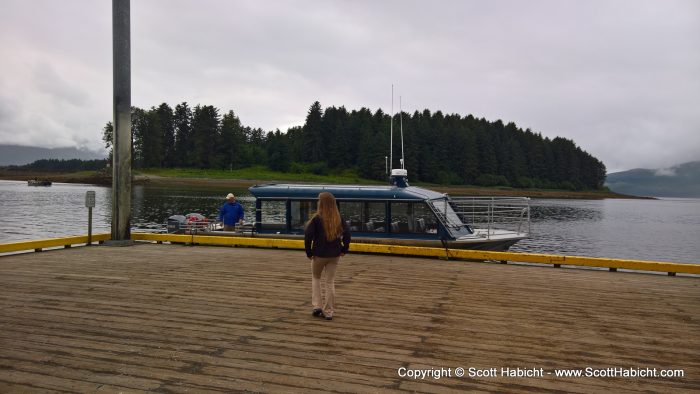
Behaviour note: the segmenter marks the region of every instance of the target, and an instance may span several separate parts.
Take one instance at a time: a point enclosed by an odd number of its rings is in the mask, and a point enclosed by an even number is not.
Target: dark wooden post
[[[113,108],[114,118],[113,153],[112,216],[111,239],[115,241],[130,241],[131,189],[132,134],[131,129],[130,52],[130,0],[112,0],[113,41]]]

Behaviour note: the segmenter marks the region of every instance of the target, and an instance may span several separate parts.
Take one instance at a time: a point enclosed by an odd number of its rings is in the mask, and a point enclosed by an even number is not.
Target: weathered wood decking
[[[700,389],[700,278],[533,267],[350,254],[342,260],[337,279],[338,309],[331,323],[310,316],[310,269],[302,251],[292,251],[148,244],[129,247],[88,247],[0,257],[0,392],[230,392],[250,390],[264,392],[381,392],[404,391],[437,392],[462,390],[504,392],[535,391],[600,392],[686,392]],[[642,367],[685,370],[684,378],[557,378],[550,374],[540,378],[456,378],[415,380],[397,375],[398,368],[540,368],[553,373],[554,368]]]

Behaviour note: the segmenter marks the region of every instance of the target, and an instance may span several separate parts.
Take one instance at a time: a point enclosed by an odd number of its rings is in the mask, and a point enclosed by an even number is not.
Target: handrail
[[[449,198],[453,210],[462,220],[465,224],[469,224],[473,229],[477,230],[481,229],[488,238],[495,232],[502,234],[509,233],[516,235],[528,236],[530,233],[530,199],[526,197],[465,197],[458,196]]]

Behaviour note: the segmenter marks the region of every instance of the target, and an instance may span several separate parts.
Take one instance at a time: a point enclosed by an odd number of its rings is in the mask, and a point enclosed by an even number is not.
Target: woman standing
[[[319,194],[318,209],[306,226],[305,233],[305,247],[307,257],[312,260],[312,304],[313,308],[312,315],[318,317],[322,317],[328,320],[332,320],[335,298],[334,277],[340,257],[347,253],[351,238],[348,226],[342,219],[336,204],[335,198],[331,193],[323,192]],[[326,274],[326,301],[322,304],[321,287],[321,277],[324,270]]]

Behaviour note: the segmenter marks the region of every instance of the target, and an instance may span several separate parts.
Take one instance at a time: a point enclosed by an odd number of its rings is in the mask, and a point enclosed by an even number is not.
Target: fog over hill
[[[612,191],[620,193],[642,196],[667,197],[677,197],[700,198],[700,161],[694,161],[681,164],[665,169],[636,169],[608,174],[606,184]]]
[[[72,148],[56,148],[52,149],[15,145],[8,145],[0,144],[0,166],[17,165],[25,165],[41,159],[81,159],[86,160],[103,159],[107,156],[106,153],[92,151],[84,149]]]

